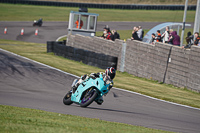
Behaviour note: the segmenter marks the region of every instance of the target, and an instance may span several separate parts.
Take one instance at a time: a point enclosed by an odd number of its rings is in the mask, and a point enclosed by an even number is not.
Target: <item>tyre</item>
[[[69,91],[64,97],[63,99],[63,103],[66,105],[70,105],[74,102],[71,101],[71,96],[72,92]]]
[[[82,107],[86,107],[90,105],[96,98],[98,94],[96,89],[90,89],[86,91],[82,99],[80,106]]]

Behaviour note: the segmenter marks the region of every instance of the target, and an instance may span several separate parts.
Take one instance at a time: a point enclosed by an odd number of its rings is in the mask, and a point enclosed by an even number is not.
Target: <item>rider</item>
[[[79,85],[85,81],[89,78],[93,78],[94,79],[99,78],[100,73],[101,74],[105,83],[107,84],[111,84],[109,86],[109,91],[113,86],[113,80],[115,76],[116,72],[116,70],[112,67],[108,67],[105,72],[104,74],[103,72],[97,73],[91,73],[89,76],[88,74],[81,76],[81,77],[78,81],[72,88],[73,93],[75,92]],[[103,102],[103,97],[100,97],[97,101],[96,100],[97,104],[101,105]]]

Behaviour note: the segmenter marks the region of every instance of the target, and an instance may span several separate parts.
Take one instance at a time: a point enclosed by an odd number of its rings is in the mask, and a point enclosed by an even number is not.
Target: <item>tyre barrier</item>
[[[43,1],[25,0],[0,0],[1,3],[21,4],[38,5],[51,6],[55,6],[72,7],[77,7],[92,8],[109,9],[123,9],[138,10],[184,10],[184,5],[143,5],[131,4],[127,5],[125,4],[119,5],[121,4],[101,4],[87,3],[83,3],[67,2],[63,2],[47,1]],[[188,10],[196,10],[196,5],[188,5],[187,11]]]
[[[62,56],[62,57],[77,61],[81,62],[88,65],[98,67],[102,69],[106,69],[108,67],[114,67],[116,70],[117,68],[118,57],[114,57],[112,56],[99,53],[96,53],[92,51],[82,50],[84,49],[75,48],[70,46],[66,46],[65,43],[65,41],[61,42],[49,41],[47,41],[47,53],[49,52],[53,52],[54,54],[58,56]]]

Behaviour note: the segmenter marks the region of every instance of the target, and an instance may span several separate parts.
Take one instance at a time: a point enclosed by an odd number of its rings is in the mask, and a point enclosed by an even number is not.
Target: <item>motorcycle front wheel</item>
[[[74,102],[71,101],[71,96],[72,92],[69,91],[64,97],[63,99],[63,103],[66,105],[70,105]]]
[[[87,91],[83,97],[83,100],[82,98],[80,106],[83,107],[87,107],[88,106],[94,101],[98,94],[96,89],[91,89],[87,90]]]

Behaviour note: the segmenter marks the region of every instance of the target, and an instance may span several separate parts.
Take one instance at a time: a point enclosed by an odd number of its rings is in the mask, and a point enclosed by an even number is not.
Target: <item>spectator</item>
[[[106,27],[104,27],[103,35],[100,37],[110,40],[111,38],[111,33],[110,33],[108,28]]]
[[[170,29],[169,32],[170,35],[173,31],[173,29]]]
[[[187,45],[186,46],[182,46],[182,48],[191,48],[191,47],[193,44],[193,40],[194,36],[192,35],[190,31],[187,33],[187,37],[185,38],[187,43]]]
[[[110,29],[108,25],[106,25],[105,28],[106,28],[108,33],[111,33]]]
[[[107,38],[107,33],[104,29],[103,34],[101,37],[101,38],[105,38],[103,39]]]
[[[120,39],[120,35],[118,34],[116,30],[112,30],[111,32],[112,32],[111,36],[111,40],[114,41],[116,40],[114,39]]]
[[[169,34],[168,44],[173,44],[172,39],[171,41],[172,35],[171,33],[173,32],[173,29],[170,29]]]
[[[161,39],[161,37],[160,30],[157,30],[157,34],[156,41],[158,42],[162,42]]]
[[[163,43],[167,43],[169,39],[169,27],[167,26],[165,31],[161,36],[162,39],[163,37]]]
[[[111,34],[108,34],[107,31],[104,31],[103,33],[103,37],[102,38],[110,40],[111,38]]]
[[[152,35],[151,44],[155,44],[156,40],[156,37],[154,33],[152,33],[151,37]]]
[[[199,33],[197,32],[196,31],[194,35],[195,37],[194,45],[198,46],[200,39]]]
[[[144,32],[141,26],[136,27],[138,28],[137,35],[138,33],[138,36],[142,42],[142,40],[144,35]]]
[[[83,25],[83,21],[81,19],[80,22],[80,27],[79,24],[79,17],[75,23],[76,25],[77,30],[78,28],[81,29]]]
[[[171,34],[170,40],[169,41],[170,43],[168,44],[177,45],[175,46],[180,46],[180,37],[178,36],[176,31],[173,31]]]
[[[131,41],[132,40],[137,40],[141,41],[139,37],[138,38],[137,29],[138,28],[134,27],[132,33]]]

